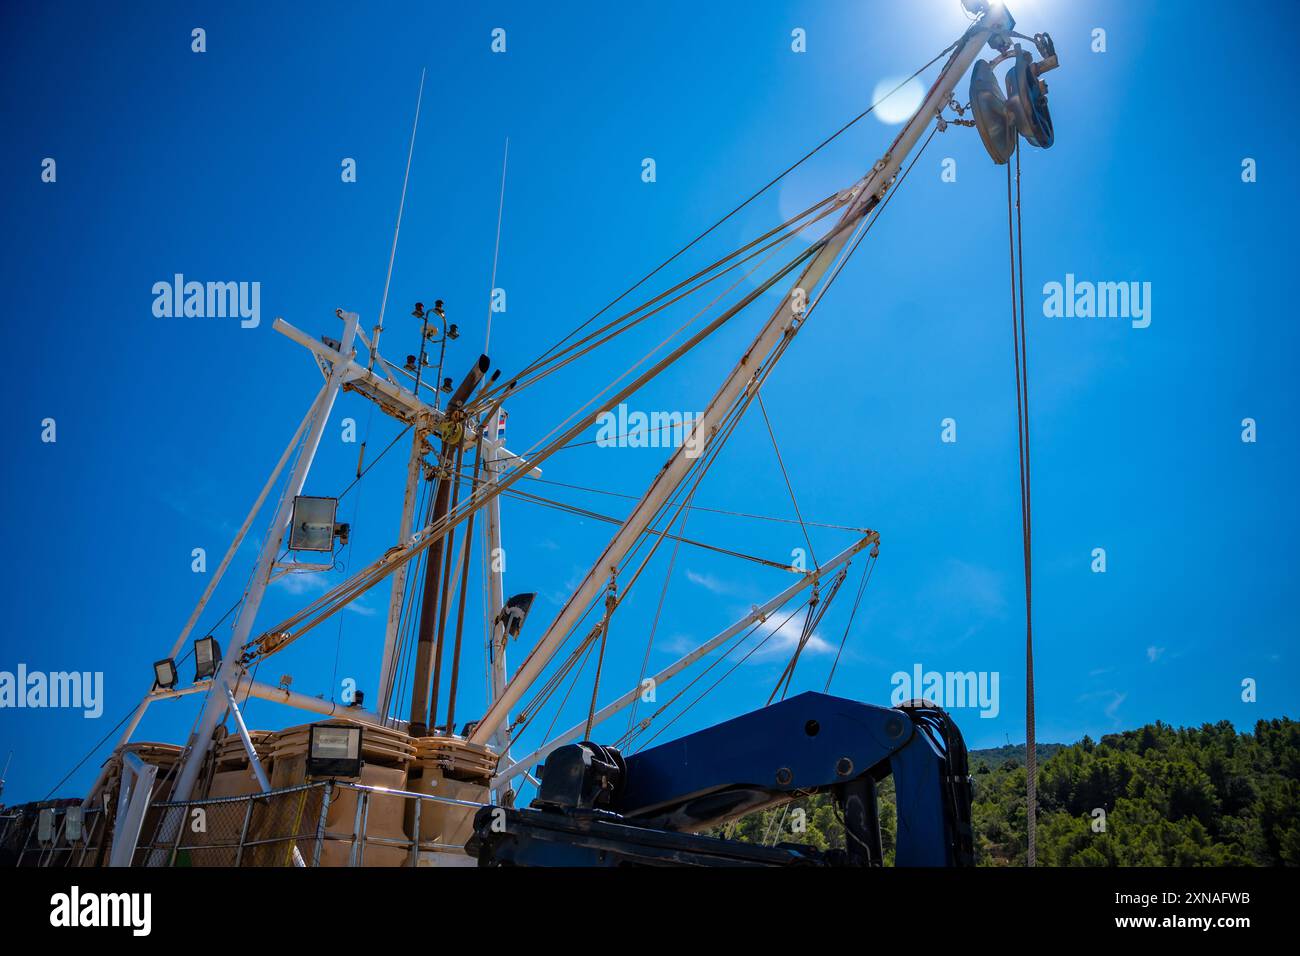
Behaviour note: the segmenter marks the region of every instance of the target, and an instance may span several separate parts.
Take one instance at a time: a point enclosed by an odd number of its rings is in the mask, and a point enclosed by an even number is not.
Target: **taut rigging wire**
[[[1025,588],[1026,638],[1026,766],[1027,866],[1036,867],[1036,749],[1032,615],[1032,540],[1030,462],[1029,408],[1023,265],[1023,235],[1021,219],[1020,151],[1018,139],[1015,154],[1016,173],[1013,199],[1011,165],[1007,164],[1007,191],[1012,314],[1018,437],[1018,450]]]
[[[552,353],[580,331],[650,279],[796,169],[818,152],[872,112],[875,108],[900,90],[935,63],[957,47],[959,40],[947,47],[886,93],[815,146],[722,217],[658,265],[588,319],[584,321],[549,348],[520,373],[519,377],[531,371],[549,358]]]

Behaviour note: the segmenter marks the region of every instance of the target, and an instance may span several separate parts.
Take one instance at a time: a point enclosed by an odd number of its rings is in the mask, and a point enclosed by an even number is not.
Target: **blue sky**
[[[207,581],[190,570],[191,548],[206,548],[213,569],[320,382],[313,362],[269,326],[277,314],[309,333],[338,336],[337,307],[358,311],[368,329],[379,310],[420,67],[429,70],[387,321],[384,354],[400,359],[416,345],[411,303],[442,298],[462,331],[448,374],[467,369],[484,337],[504,139],[511,152],[498,276],[509,306],[493,320],[491,359],[509,374],[865,106],[880,81],[912,73],[966,27],[957,0],[873,3],[658,4],[629,13],[594,4],[365,5],[141,4],[119,11],[58,3],[3,15],[5,233],[0,260],[12,350],[4,385],[5,593],[0,669],[103,671],[104,716],[57,710],[0,710],[0,758],[13,748],[6,800],[39,799],[135,703]],[[1297,330],[1290,313],[1295,131],[1261,100],[1285,86],[1292,7],[1244,3],[1212,33],[1180,4],[1029,2],[1011,7],[1023,32],[1051,32],[1063,66],[1048,77],[1058,140],[1051,151],[1025,150],[1023,178],[1033,429],[1038,738],[1067,741],[1160,720],[1176,724],[1295,715],[1300,699],[1290,587],[1296,579],[1294,500]],[[834,681],[837,694],[886,704],[898,669],[998,671],[1001,713],[955,712],[971,747],[1023,739],[1023,609],[1003,178],[969,128],[938,135],[763,392],[805,518],[880,530],[882,553]],[[785,586],[783,573],[683,547],[650,659],[656,669]],[[541,593],[514,661],[609,538],[610,527],[507,500],[507,590]],[[863,174],[897,130],[869,116],[690,254],[697,268]],[[307,694],[337,695],[344,676],[375,692],[385,596],[379,590],[265,666]],[[748,417],[696,497],[701,505],[786,517],[793,513],[760,416]],[[533,443],[651,342],[650,331],[548,379],[509,407],[511,446]],[[765,316],[753,309],[635,399],[638,408],[699,411]],[[1083,280],[1151,282],[1152,323],[1043,317],[1041,287],[1069,273]],[[178,272],[200,281],[260,281],[262,321],[153,317],[151,287]],[[355,570],[392,544],[404,456],[395,450],[344,502]],[[547,478],[637,495],[664,460],[663,450],[584,448],[551,459]],[[614,623],[602,701],[636,679],[667,562],[667,548]],[[374,455],[399,429],[355,396],[341,398],[306,492],[335,495],[351,480],[357,447],[341,442],[338,418],[354,416]],[[669,731],[688,731],[763,704],[785,661],[776,655],[752,659]],[[797,528],[694,513],[687,534],[782,560],[803,541]],[[482,709],[481,614],[472,590],[461,719]],[[194,718],[194,701],[155,704],[137,738],[182,741]],[[245,546],[200,629],[235,601],[256,552]],[[837,644],[851,607],[858,565],[819,633]],[[275,587],[259,620],[269,625],[311,595]],[[813,648],[794,689],[821,689],[831,658]],[[616,515],[627,503],[548,487],[544,493]],[[248,722],[271,729],[302,718],[255,700]],[[587,679],[555,725],[558,730],[584,717]],[[88,761],[59,793],[84,791],[106,749]],[[817,530],[817,554],[837,551],[851,536]],[[207,53],[190,52],[191,28],[207,29]],[[957,420],[958,442],[940,442],[940,420]],[[1258,160],[1258,183],[1241,182],[1244,157]],[[1258,420],[1258,442],[1240,441],[1244,417]],[[340,181],[342,158],[357,159],[357,182]],[[807,30],[807,53],[790,51],[793,28]],[[1106,574],[1089,570],[1095,547],[1107,549]],[[57,182],[41,182],[42,158],[57,160]],[[42,419],[56,419],[58,442],[41,442]],[[1257,702],[1241,701],[1242,679],[1258,680]],[[506,29],[507,53],[490,51],[494,27]],[[656,159],[657,182],[641,181],[643,158]],[[956,160],[957,182],[940,181],[943,159]],[[1091,52],[1093,28],[1106,30],[1106,53]]]

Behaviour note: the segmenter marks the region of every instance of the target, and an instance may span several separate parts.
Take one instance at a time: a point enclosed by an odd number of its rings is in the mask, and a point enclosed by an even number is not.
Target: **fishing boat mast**
[[[604,635],[615,607],[617,572],[643,537],[667,534],[652,527],[700,462],[725,442],[736,408],[743,412],[885,204],[928,126],[941,128],[955,88],[987,42],[1006,57],[1014,22],[1004,6],[973,2],[974,23],[943,54],[947,60],[919,106],[878,161],[857,183],[826,201],[840,216],[826,234],[773,278],[772,283],[801,267],[796,279],[695,422],[693,438],[677,446],[512,678],[506,668],[506,644],[518,632],[517,601],[531,594],[505,600],[499,498],[521,478],[540,475],[539,464],[593,420],[671,364],[715,328],[759,297],[771,283],[745,298],[708,329],[626,387],[592,400],[593,412],[535,455],[517,456],[504,448],[502,403],[515,385],[492,393],[488,357],[480,357],[444,409],[440,406],[441,370],[433,383],[421,382],[427,334],[422,333],[421,356],[406,387],[393,375],[403,371],[377,353],[382,317],[368,342],[355,313],[337,311],[344,325],[340,340],[314,339],[278,318],[272,327],[309,351],[326,379],[173,649],[175,657],[282,470],[297,451],[233,625],[230,652],[208,680],[182,690],[152,688],[143,698],[120,741],[126,744],[151,700],[205,692],[203,709],[180,760],[171,801],[190,800],[219,725],[251,695],[276,700],[322,714],[345,713],[361,723],[407,730],[411,736],[438,735],[439,667],[444,652],[454,566],[461,585],[452,682],[458,665],[475,512],[484,509],[483,538],[487,703],[485,714],[465,731],[464,745],[490,751],[498,765],[491,787],[504,786],[561,744],[576,739],[635,699],[637,688],[596,712],[595,691],[588,721],[548,741],[520,760],[510,759],[511,712],[602,594],[607,595]],[[334,402],[342,389],[359,394],[412,430],[396,546],[295,616],[254,638],[253,628],[267,588],[279,573],[321,567],[277,562]],[[391,574],[376,711],[346,708],[251,680],[249,664],[279,650]],[[654,677],[662,683],[806,588],[816,588],[824,576],[879,540],[865,528],[861,539]],[[393,712],[404,601],[412,589],[408,565],[423,551],[426,560],[408,721]],[[416,511],[421,480],[437,479],[428,514],[417,530]],[[465,500],[460,500],[461,458],[466,450],[475,451],[475,475]],[[453,560],[456,529],[467,521],[458,562]],[[441,441],[436,466],[425,465],[434,437]],[[365,365],[356,361],[358,339],[370,352]],[[435,308],[446,344],[448,329],[440,302]],[[455,736],[450,706],[445,736]],[[435,393],[432,405],[423,400],[421,387]],[[418,303],[415,313],[429,328]],[[257,758],[243,733],[252,761]]]

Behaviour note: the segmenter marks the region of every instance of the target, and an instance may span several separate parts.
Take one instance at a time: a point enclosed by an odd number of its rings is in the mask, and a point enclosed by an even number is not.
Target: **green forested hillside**
[[[1038,861],[1040,865],[1093,866],[1300,865],[1300,723],[1285,718],[1256,723],[1253,733],[1240,734],[1227,722],[1180,730],[1161,723],[1070,745],[1038,745]],[[1022,865],[1025,860],[1025,747],[1021,745],[972,752],[969,759],[975,788],[974,817],[977,862],[981,865]],[[831,797],[814,794],[777,809],[753,814],[727,827],[724,835],[748,841],[802,843],[822,849],[843,846],[843,831]],[[881,788],[883,838],[888,862],[892,864],[895,824],[893,781],[886,781]]]

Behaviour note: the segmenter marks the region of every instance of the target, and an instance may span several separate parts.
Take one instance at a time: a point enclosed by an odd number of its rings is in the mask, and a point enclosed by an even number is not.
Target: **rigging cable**
[[[650,627],[645,650],[641,664],[637,682],[639,687],[643,684],[649,660],[673,571],[682,541],[680,535],[676,539],[670,556],[656,610]],[[636,712],[642,696],[638,694],[632,701],[629,712],[627,733],[630,733],[634,725]],[[684,532],[689,515],[689,498],[682,514],[679,531]]]
[[[1036,777],[1037,767],[1035,718],[1032,622],[1032,542],[1028,379],[1023,266],[1023,236],[1021,218],[1020,151],[1018,139],[1015,151],[1015,175],[1014,200],[1010,164],[1007,165],[1007,192],[1012,314],[1018,438],[1018,449],[1025,589],[1026,636],[1026,762],[1027,866],[1036,867]]]
[[[761,391],[756,389],[755,394],[775,452],[778,463],[794,508],[795,513],[809,549],[809,555],[813,561],[814,567],[819,569],[820,565],[815,556],[815,552],[806,526],[803,520],[794,491],[777,442],[772,425],[761,396]]]
[[[868,584],[879,554],[879,547],[877,542],[873,547],[863,568],[863,576],[841,641],[824,687],[823,693],[828,693],[836,670],[865,590]]]
[[[352,578],[322,595],[289,619],[245,644],[243,648],[245,661],[262,653],[262,641],[273,634],[277,637],[273,649],[277,650],[300,637],[390,573],[448,534],[453,527],[491,498],[504,492],[570,441],[598,417],[598,413],[589,413],[552,444],[544,447],[525,465],[517,466],[496,483],[490,493],[471,495],[464,508],[453,510],[435,527],[426,527],[419,542],[390,559],[381,558]],[[608,403],[613,405],[627,397],[699,344],[792,271],[821,251],[828,239],[823,238],[816,241],[764,282],[619,391]],[[856,226],[857,235],[838,261],[805,313],[805,319],[816,308],[862,240],[879,218],[937,132],[936,125],[886,197],[860,218]],[[774,348],[774,356],[779,357],[791,340],[788,333]],[[288,629],[305,621],[295,633]],[[769,360],[764,377],[773,365]]]
[[[958,41],[947,47],[905,79],[814,147],[721,218],[683,246],[592,316],[578,326],[549,348],[524,371],[530,371],[544,361],[558,348],[588,325],[646,282],[788,175],[830,143],[868,115],[879,105],[900,90],[935,63],[957,47]]]

